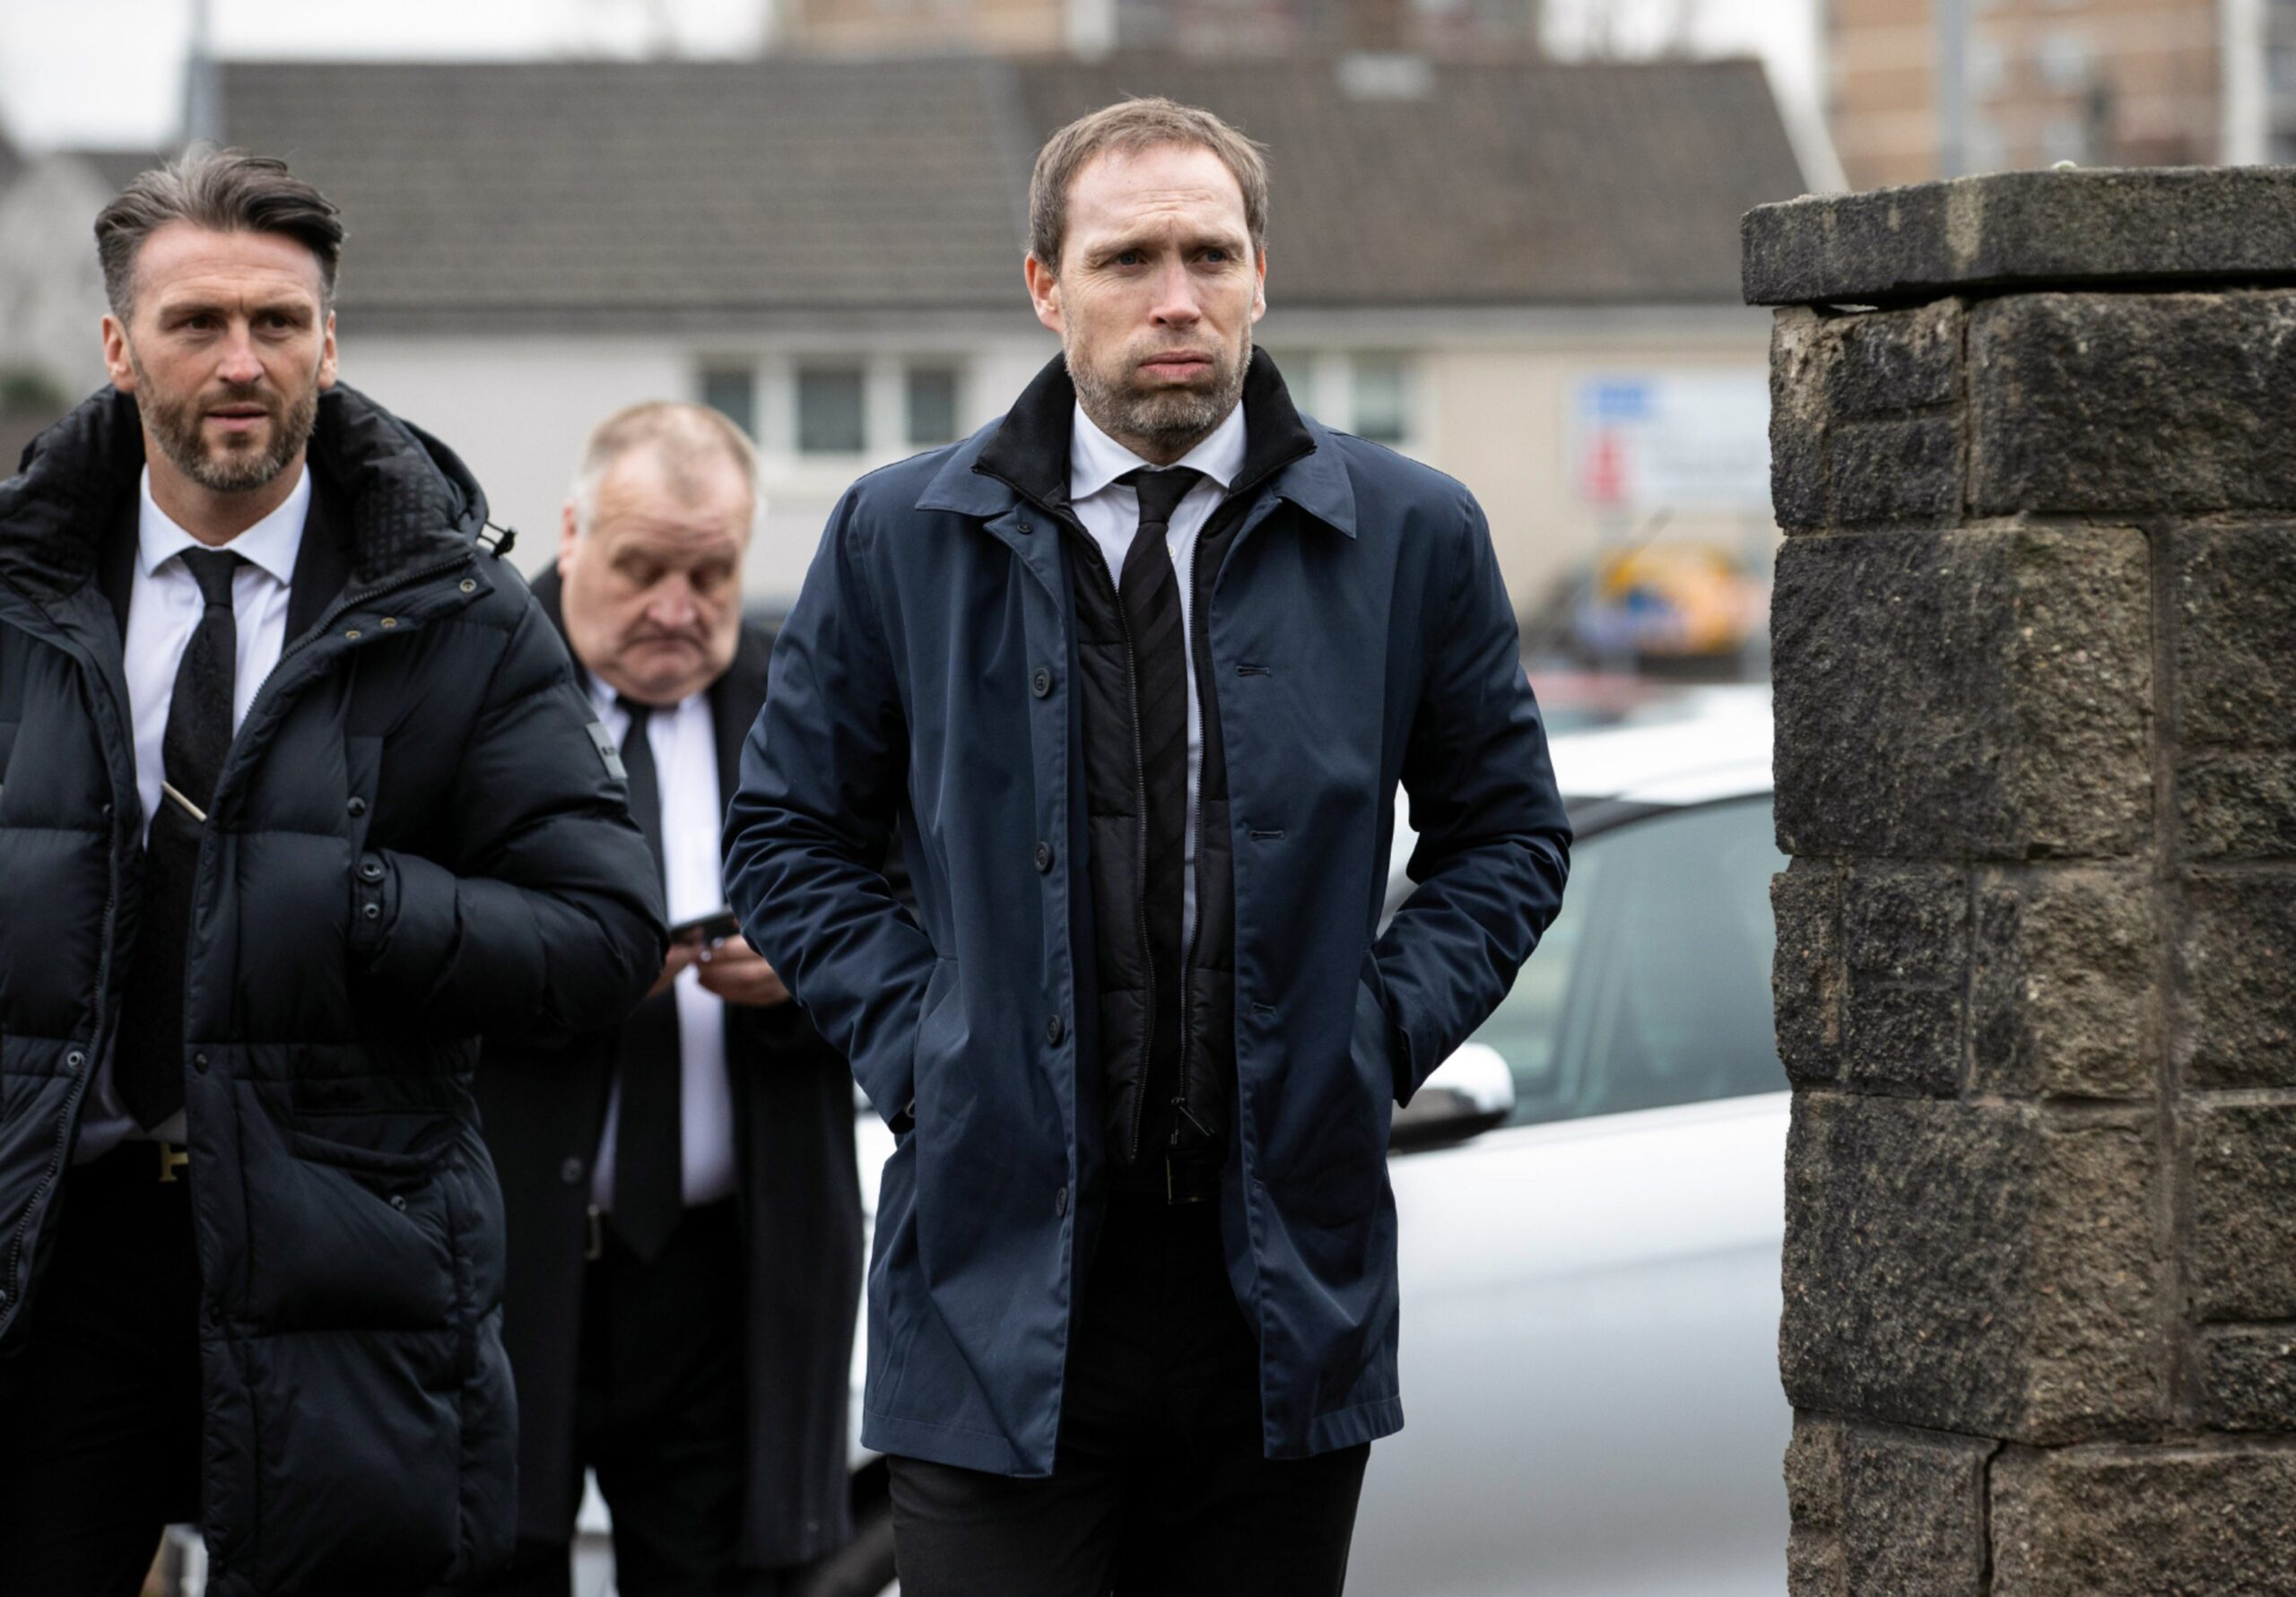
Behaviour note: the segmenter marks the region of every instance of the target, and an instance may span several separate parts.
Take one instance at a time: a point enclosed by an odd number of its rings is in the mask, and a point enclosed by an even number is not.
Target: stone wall
[[[1783,549],[1774,603],[1779,839],[1794,862],[1776,883],[1778,1034],[1796,1094],[1788,1160],[1781,1374],[1798,1416],[1787,1466],[1793,1597],[2016,1597],[2296,1593],[2296,170],[2015,174],[1764,207],[1746,219],[1746,296],[1773,306],[1773,477]]]

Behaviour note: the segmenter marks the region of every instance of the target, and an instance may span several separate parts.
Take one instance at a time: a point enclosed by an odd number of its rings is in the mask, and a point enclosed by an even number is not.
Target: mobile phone
[[[688,942],[714,943],[738,934],[740,931],[738,917],[730,908],[721,908],[707,915],[674,924],[668,929],[672,942]]]

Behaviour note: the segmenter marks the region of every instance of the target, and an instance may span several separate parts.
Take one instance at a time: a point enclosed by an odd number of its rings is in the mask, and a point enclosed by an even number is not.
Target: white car
[[[1772,840],[1768,690],[1718,688],[1683,695],[1616,727],[1555,737],[1551,751],[1578,830],[1564,908],[1498,1011],[1396,1116],[1390,1171],[1399,1210],[1404,1431],[1374,1445],[1353,1544],[1348,1589],[1360,1597],[1775,1597],[1785,1589],[1787,1513],[1780,1473],[1791,1419],[1776,1369],[1787,1095],[1771,1031],[1770,877],[1785,864]],[[861,1597],[890,1589],[891,1541],[881,1462],[856,1454],[860,1539],[808,1586],[809,1597]],[[891,1134],[865,1107],[857,1119],[863,1170],[875,1171],[891,1150]],[[1388,910],[1408,896],[1409,828],[1399,815]]]
[[[1399,1211],[1404,1430],[1372,1449],[1348,1586],[1363,1597],[1775,1597],[1785,1590],[1787,1513],[1780,1470],[1792,1418],[1776,1371],[1788,1096],[1771,1029],[1770,878],[1786,864],[1773,843],[1767,690],[1734,689],[1699,696],[1663,719],[1554,739],[1552,758],[1578,831],[1563,910],[1498,1011],[1399,1116],[1391,1173]],[[1490,1098],[1487,1047],[1503,1059],[1504,1113]],[[1443,1146],[1447,1124],[1470,1134]],[[1398,872],[1391,907],[1410,889]]]

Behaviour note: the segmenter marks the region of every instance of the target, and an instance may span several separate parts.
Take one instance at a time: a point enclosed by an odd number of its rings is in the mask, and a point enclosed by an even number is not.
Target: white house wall
[[[770,342],[683,335],[634,337],[570,334],[493,338],[360,333],[348,327],[342,334],[343,378],[448,443],[466,462],[487,492],[494,522],[518,529],[512,560],[531,575],[552,559],[569,483],[583,440],[595,422],[622,406],[651,399],[696,399],[703,369],[752,361],[759,375],[756,425],[765,508],[745,566],[744,585],[751,601],[775,606],[794,599],[834,503],[856,477],[913,452],[899,441],[897,420],[903,358],[952,359],[961,368],[958,417],[961,434],[999,412],[1056,348],[1048,335],[1004,333],[965,344],[914,336],[881,341],[831,332]],[[789,373],[808,352],[860,359],[866,367],[874,448],[857,456],[800,457],[788,406]]]
[[[743,336],[556,334],[490,338],[343,332],[344,377],[445,439],[463,455],[487,490],[496,521],[520,530],[515,560],[530,572],[549,560],[573,461],[587,429],[612,410],[646,398],[697,396],[703,369],[734,365],[757,372],[756,431],[767,508],[744,574],[751,598],[773,605],[794,598],[835,500],[857,476],[911,452],[900,437],[903,361],[919,358],[958,365],[961,434],[1001,412],[1056,348],[1022,314],[1010,320],[863,322]],[[1703,370],[1764,371],[1769,326],[1762,314],[1726,307],[1587,311],[1273,312],[1261,327],[1262,341],[1278,354],[1302,406],[1335,426],[1350,428],[1351,369],[1361,353],[1405,356],[1411,421],[1401,449],[1464,481],[1487,509],[1506,579],[1518,609],[1528,612],[1603,551],[1650,536],[1700,540],[1766,560],[1773,533],[1767,515],[1608,511],[1584,500],[1569,453],[1574,395],[1588,378]],[[796,367],[813,355],[861,362],[872,448],[853,456],[800,456],[791,410]]]

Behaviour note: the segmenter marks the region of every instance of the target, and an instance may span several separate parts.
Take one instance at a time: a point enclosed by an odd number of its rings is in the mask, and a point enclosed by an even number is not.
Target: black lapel
[[[709,690],[718,771],[720,811],[729,806],[739,782],[739,768],[742,748],[766,698],[768,669],[774,635],[770,629],[745,621],[742,625],[733,662]]]
[[[315,468],[311,472],[312,492],[291,580],[285,635],[291,642],[310,629],[344,590],[350,577],[352,565],[350,545],[352,521],[341,494],[326,471]]]

